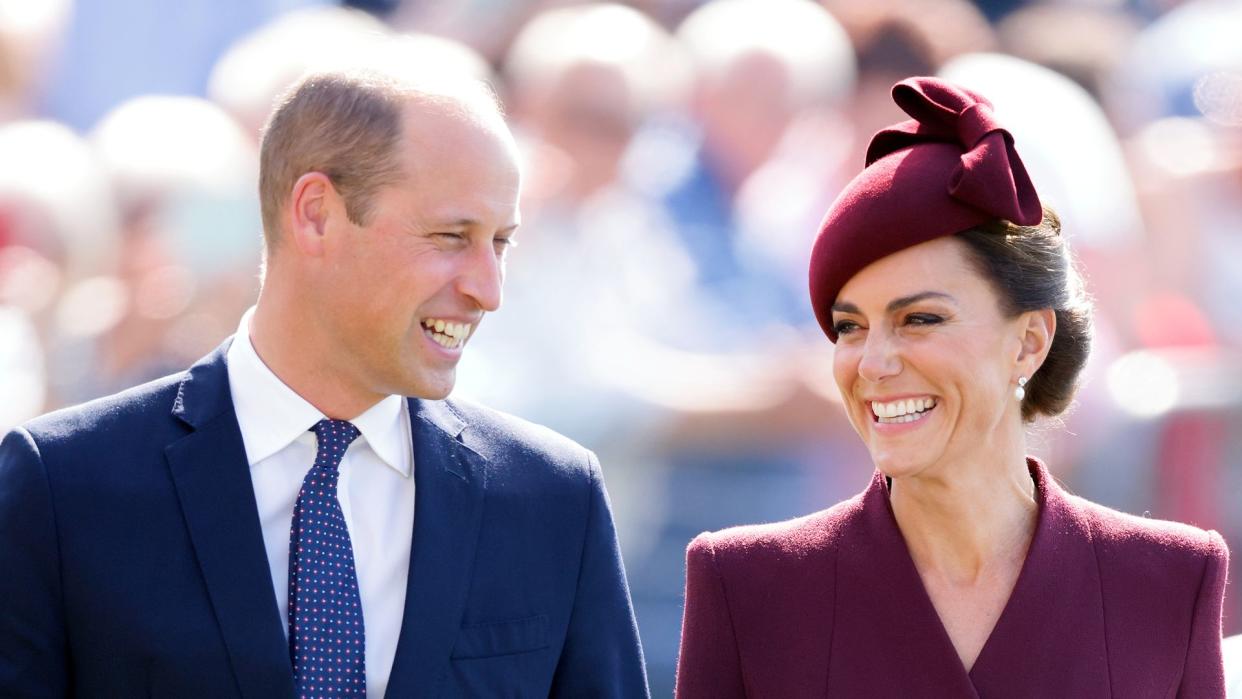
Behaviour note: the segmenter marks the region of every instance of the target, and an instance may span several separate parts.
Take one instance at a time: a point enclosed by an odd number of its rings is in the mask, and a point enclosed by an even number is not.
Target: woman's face
[[[996,292],[971,264],[965,242],[945,236],[901,251],[869,265],[849,280],[833,305],[832,321],[839,335],[834,357],[834,375],[853,426],[868,447],[876,467],[889,477],[934,473],[940,466],[998,446],[1021,431],[1020,406],[1012,394],[1018,378],[1024,375],[1024,337],[1029,313],[1013,319],[1003,317]]]

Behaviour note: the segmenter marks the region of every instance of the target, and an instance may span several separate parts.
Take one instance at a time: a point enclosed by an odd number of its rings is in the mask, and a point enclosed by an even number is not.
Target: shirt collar
[[[405,477],[410,477],[412,469],[412,444],[410,436],[410,421],[408,415],[408,402],[403,396],[389,395],[352,421],[375,453],[382,461]]]
[[[242,317],[226,358],[231,394],[248,461],[251,467],[283,449],[325,417],[323,413],[313,406],[282,381],[259,357],[250,340],[249,327],[254,311],[253,306]],[[407,401],[401,396],[390,395],[351,421],[361,432],[361,437],[382,461],[406,478],[412,473],[412,456]]]

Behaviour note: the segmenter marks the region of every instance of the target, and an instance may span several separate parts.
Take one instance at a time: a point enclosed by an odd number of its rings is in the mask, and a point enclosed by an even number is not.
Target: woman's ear
[[[1052,308],[1024,312],[1019,318],[1020,344],[1021,349],[1017,358],[1021,371],[1021,375],[1029,378],[1040,368],[1050,350],[1056,332],[1056,315]]]

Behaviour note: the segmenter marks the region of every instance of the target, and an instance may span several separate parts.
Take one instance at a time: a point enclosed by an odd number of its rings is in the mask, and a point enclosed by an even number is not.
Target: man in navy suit
[[[479,85],[415,85],[394,76],[359,72],[306,77],[287,94],[264,130],[259,191],[266,239],[264,281],[258,304],[242,318],[237,334],[187,371],[91,403],[43,416],[7,434],[0,448],[0,695],[110,697],[470,696],[645,697],[648,693],[642,655],[605,488],[593,453],[548,430],[472,404],[448,399],[460,353],[485,313],[499,308],[506,253],[518,223],[519,174],[513,141],[492,95]]]

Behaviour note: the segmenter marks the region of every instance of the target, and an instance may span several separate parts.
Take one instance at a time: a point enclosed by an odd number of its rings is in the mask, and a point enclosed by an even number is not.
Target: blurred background
[[[413,73],[459,72],[492,82],[505,104],[526,159],[522,231],[510,261],[504,309],[482,324],[460,369],[457,392],[555,428],[599,452],[610,487],[655,696],[670,696],[680,628],[685,545],[702,530],[809,514],[865,488],[870,460],[844,417],[831,377],[832,347],[814,324],[805,288],[807,255],[820,218],[844,183],[860,170],[869,136],[903,116],[888,97],[891,84],[905,76],[939,74],[984,92],[1009,126],[1043,199],[1058,211],[1097,304],[1096,343],[1075,410],[1063,420],[1032,429],[1033,449],[1074,492],[1123,510],[1220,529],[1235,551],[1233,580],[1242,570],[1242,193],[1242,0],[990,0],[648,0],[623,4],[505,0],[363,0],[342,4],[298,0],[0,0],[0,428],[184,368],[228,337],[258,291],[260,228],[256,190],[258,132],[278,91],[308,68],[345,64],[380,37],[393,40],[392,60]],[[1227,598],[1225,634],[1242,633],[1242,593]]]

